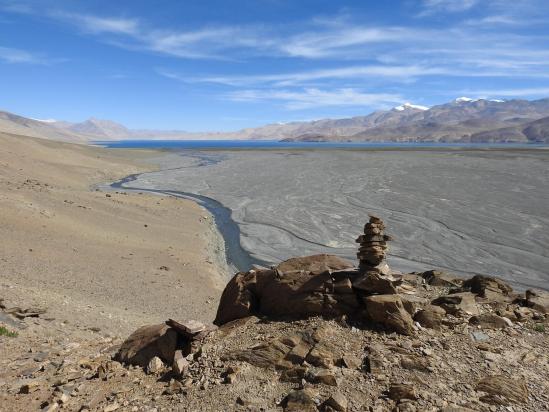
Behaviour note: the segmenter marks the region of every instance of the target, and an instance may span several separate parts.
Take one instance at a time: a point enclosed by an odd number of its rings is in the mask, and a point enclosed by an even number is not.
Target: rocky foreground
[[[1,337],[4,370],[0,408],[9,403],[16,410],[46,410],[159,411],[163,410],[216,411],[535,411],[549,410],[549,333],[549,293],[538,291],[515,292],[508,284],[494,277],[476,276],[465,280],[437,270],[404,274],[391,271],[384,257],[390,237],[384,233],[385,224],[373,216],[359,239],[359,267],[332,255],[318,255],[291,259],[271,268],[256,268],[234,276],[223,292],[214,325],[171,319],[162,324],[141,327],[123,342],[113,338],[65,342],[53,339],[35,340],[35,346],[16,358],[9,358],[23,343],[15,337]],[[3,307],[4,317],[13,315],[17,322],[31,322],[35,337],[48,332],[40,314],[27,309]]]

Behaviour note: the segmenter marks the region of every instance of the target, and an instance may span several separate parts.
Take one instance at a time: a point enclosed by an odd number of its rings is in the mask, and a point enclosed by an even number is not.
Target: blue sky
[[[549,96],[549,2],[545,0],[475,0],[327,1],[321,0],[157,1],[18,1],[0,0],[0,109],[35,118],[80,121],[92,116],[118,121],[132,128],[176,129],[193,131],[234,130],[268,123],[361,115],[407,102],[428,106],[445,102],[459,96],[506,99],[519,98],[535,99]]]

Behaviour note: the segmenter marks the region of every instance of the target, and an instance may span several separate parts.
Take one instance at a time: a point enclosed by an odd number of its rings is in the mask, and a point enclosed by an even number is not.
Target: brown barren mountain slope
[[[152,169],[149,165],[131,160],[127,153],[0,133],[0,274],[0,296],[7,306],[46,308],[52,329],[79,329],[99,328],[102,334],[124,334],[145,322],[162,320],[175,312],[207,321],[213,317],[217,299],[224,281],[215,260],[223,246],[212,221],[205,210],[191,201],[142,194],[105,193],[91,189],[92,184],[110,181],[141,170]],[[146,159],[149,153],[134,151],[130,157]]]

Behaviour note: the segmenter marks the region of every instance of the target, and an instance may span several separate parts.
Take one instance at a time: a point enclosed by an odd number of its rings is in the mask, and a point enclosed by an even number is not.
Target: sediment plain
[[[549,150],[502,149],[432,149],[427,150],[264,150],[173,152],[157,158],[161,170],[140,175],[125,187],[190,192],[213,198],[232,210],[232,218],[239,225],[241,246],[255,258],[268,263],[275,263],[296,255],[327,253],[355,259],[357,229],[370,211],[383,217],[396,237],[388,260],[393,269],[408,271],[440,268],[460,275],[483,274],[499,276],[519,288],[536,287],[547,289],[549,277]]]

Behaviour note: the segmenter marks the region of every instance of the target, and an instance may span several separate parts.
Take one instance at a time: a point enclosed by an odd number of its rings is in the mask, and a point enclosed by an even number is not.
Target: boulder
[[[526,403],[528,400],[528,390],[524,380],[516,380],[504,376],[498,375],[486,377],[477,383],[476,390],[487,393],[488,394],[480,398],[482,402],[498,405],[507,405],[511,403]]]
[[[442,296],[433,300],[432,304],[443,308],[448,313],[456,316],[464,314],[475,315],[479,315],[479,310],[473,293],[467,292],[461,292],[463,293],[458,293]]]
[[[533,309],[538,312],[545,314],[549,314],[549,293],[540,291],[535,291],[530,289],[525,292],[526,301],[525,303],[528,307]]]
[[[512,287],[505,282],[501,280],[494,277],[482,275],[475,275],[474,277],[463,282],[463,288],[469,290],[473,293],[480,296],[488,298],[493,294],[501,294],[506,296],[512,293],[513,290]]]
[[[420,273],[420,276],[422,276],[426,283],[433,286],[446,287],[458,287],[460,282],[456,281],[456,276],[450,274],[446,272],[435,270],[430,270],[425,272]]]
[[[350,313],[354,311],[359,305],[346,274],[341,272],[351,268],[352,264],[336,256],[324,254],[291,259],[286,261],[277,266],[276,270],[250,271],[246,273],[238,273],[231,279],[223,292],[214,323],[218,326],[236,319],[253,315],[263,315],[273,317],[299,319],[317,315],[332,317]]]
[[[279,272],[283,273],[297,271],[304,271],[318,273],[329,271],[333,271],[353,268],[353,264],[350,262],[334,255],[324,254],[319,254],[310,256],[291,258],[279,264],[276,268]]]
[[[502,329],[509,326],[508,321],[504,319],[504,318],[492,313],[486,313],[474,316],[469,319],[470,324],[478,326],[483,329]]]
[[[170,364],[172,363],[177,343],[177,333],[171,328],[164,324],[144,326],[138,329],[129,336],[123,343],[115,356],[115,360],[123,363],[147,367],[150,360],[156,356],[166,363]]]
[[[365,300],[367,314],[372,321],[383,325],[389,329],[401,334],[408,335],[412,334],[414,328],[412,318],[409,313],[405,310],[399,295],[376,295],[367,297]]]
[[[438,306],[429,305],[416,313],[413,319],[417,322],[423,327],[439,330],[441,327],[442,322],[446,313],[444,309]]]
[[[216,325],[222,325],[230,321],[246,317],[252,315],[256,310],[256,299],[253,292],[257,277],[257,273],[262,273],[274,274],[274,271],[270,270],[257,272],[253,270],[246,273],[240,272],[233,276],[226,286],[222,294],[214,323]]]
[[[428,299],[412,294],[399,294],[400,297],[406,311],[412,316],[413,316],[420,310],[424,307],[429,305]]]
[[[317,274],[310,272],[295,271],[264,278],[258,285],[259,314],[274,317],[302,318],[321,315],[328,316],[337,316],[347,313],[349,309],[338,303],[331,291],[333,287],[332,278],[329,272]]]

